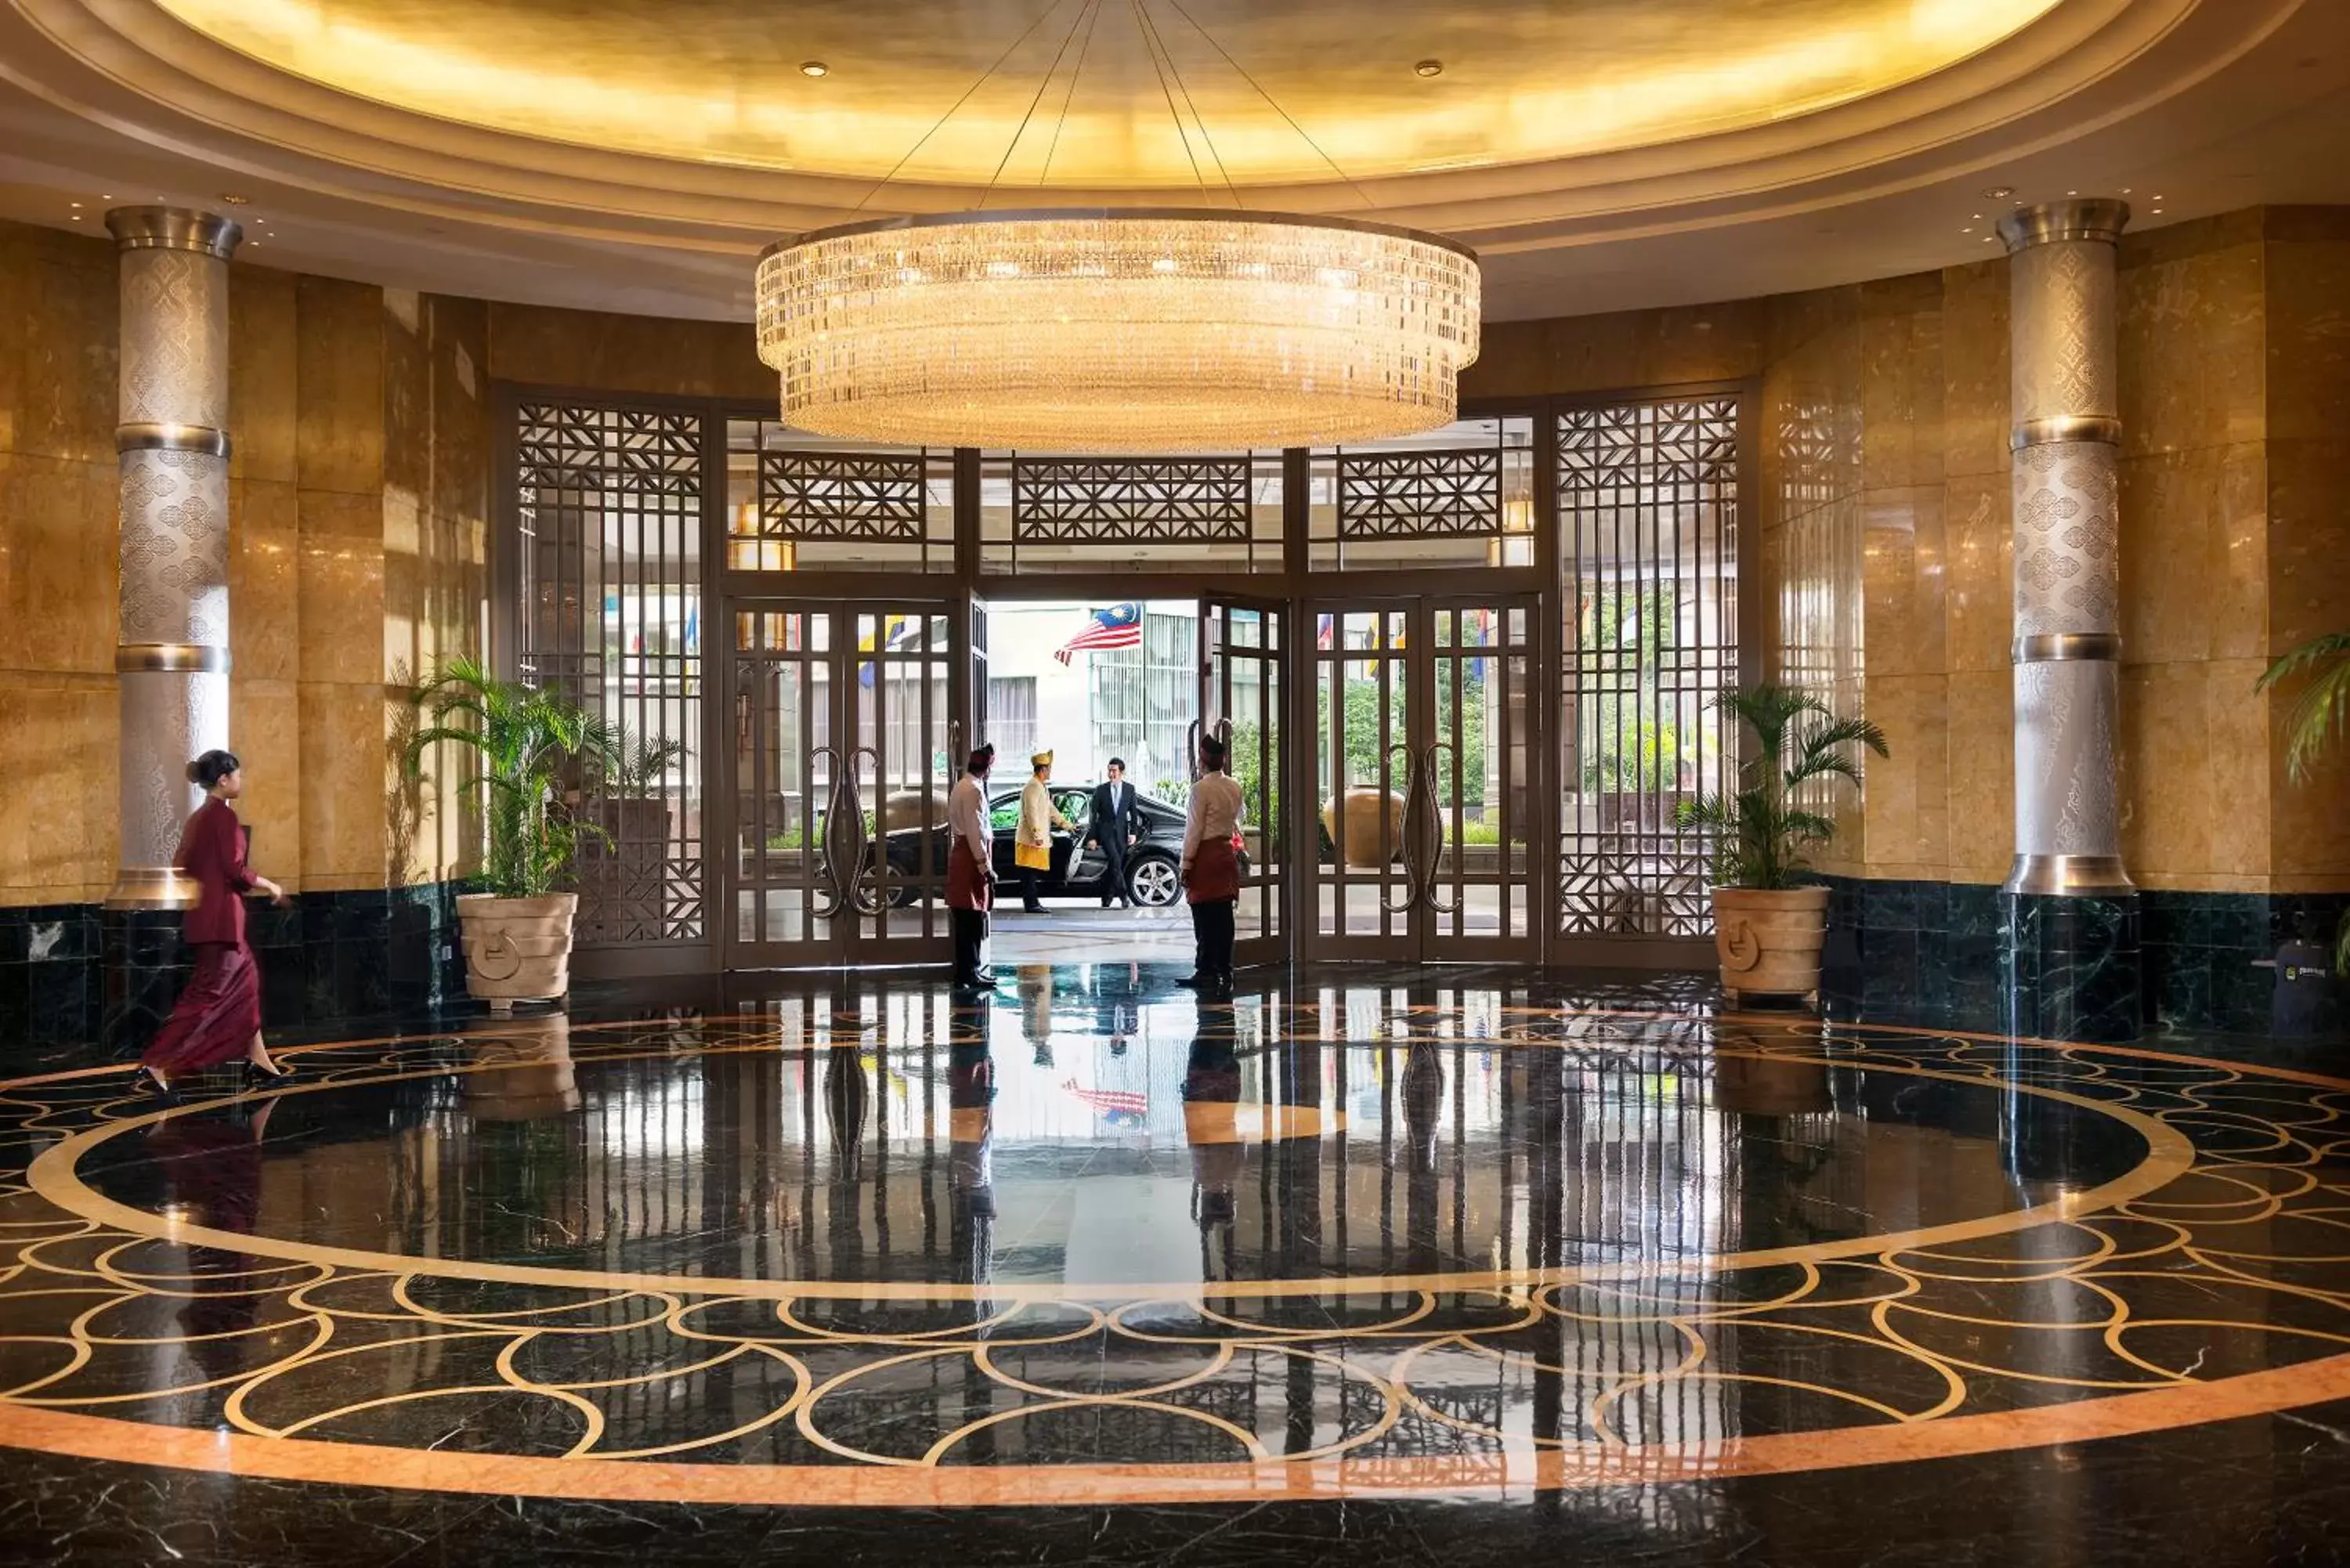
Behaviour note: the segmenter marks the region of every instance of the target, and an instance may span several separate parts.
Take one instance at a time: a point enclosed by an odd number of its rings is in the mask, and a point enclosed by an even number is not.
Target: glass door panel
[[[1277,602],[1211,597],[1202,602],[1200,713],[1205,731],[1225,740],[1232,775],[1242,787],[1243,876],[1235,916],[1235,961],[1240,966],[1284,961],[1289,955],[1284,908],[1289,857],[1281,784],[1286,612]]]
[[[950,680],[956,653],[951,617],[941,605],[847,606],[761,599],[732,606],[728,703],[733,724],[734,844],[730,861],[728,964],[738,967],[932,961],[949,955],[944,887],[945,800],[951,778]]]
[[[1311,950],[1315,956],[1357,959],[1534,961],[1540,938],[1534,920],[1536,823],[1529,708],[1537,652],[1535,607],[1532,597],[1485,597],[1316,607],[1315,772],[1321,839],[1315,865]]]
[[[1414,754],[1409,724],[1415,703],[1410,631],[1414,606],[1326,606],[1315,612],[1314,782],[1319,833],[1315,866],[1315,949],[1327,956],[1400,959],[1414,956],[1417,897],[1405,848]]]
[[[1534,654],[1535,611],[1530,603],[1482,599],[1472,603],[1439,603],[1427,612],[1433,624],[1429,640],[1433,733],[1420,751],[1422,803],[1435,831],[1424,836],[1430,869],[1422,893],[1425,957],[1534,960],[1537,941],[1533,912],[1534,826],[1533,755],[1527,720]]]

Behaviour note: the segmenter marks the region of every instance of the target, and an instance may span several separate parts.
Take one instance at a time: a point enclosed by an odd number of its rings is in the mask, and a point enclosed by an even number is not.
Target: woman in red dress
[[[273,1062],[260,1033],[261,1010],[257,968],[246,940],[245,893],[258,890],[281,906],[286,898],[279,885],[252,873],[246,864],[249,837],[230,803],[243,792],[240,761],[231,753],[213,749],[188,764],[188,779],[206,789],[207,798],[184,828],[174,863],[199,884],[200,899],[183,917],[183,938],[197,956],[192,979],[140,1063],[148,1088],[166,1095],[180,1075],[243,1055],[253,1073],[281,1078],[290,1072]]]

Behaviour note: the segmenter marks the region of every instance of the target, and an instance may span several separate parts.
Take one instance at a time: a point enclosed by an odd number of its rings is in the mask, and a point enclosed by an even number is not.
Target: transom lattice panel
[[[577,815],[588,827],[577,863],[577,940],[586,945],[637,945],[703,940],[705,901],[701,789],[701,534],[703,496],[703,418],[696,411],[526,401],[517,406],[515,447],[521,599],[517,655],[524,680],[561,691],[601,717],[625,738],[629,768],[586,776]]]
[[[1243,457],[1157,460],[1015,459],[1012,463],[1013,535],[1015,544],[1061,543],[1106,545],[1246,543],[1250,539],[1252,459]]]
[[[927,528],[926,458],[923,454],[883,454],[787,451],[769,451],[760,454],[758,537],[798,541],[922,542]]]
[[[1472,537],[1496,533],[1502,524],[1503,464],[1499,447],[1401,452],[1341,451],[1336,456],[1337,529],[1340,539]]]
[[[1738,679],[1738,401],[1731,397],[1623,403],[1575,409],[1559,416],[1556,431],[1562,590],[1561,794],[1558,930],[1566,936],[1702,937],[1709,933],[1712,844],[1704,833],[1677,824],[1682,805],[1735,784],[1735,734],[1711,708],[1719,691]]]
[[[517,450],[520,483],[526,486],[603,485],[624,483],[638,494],[699,497],[702,487],[701,423],[698,416],[657,410],[525,402],[517,411]]]

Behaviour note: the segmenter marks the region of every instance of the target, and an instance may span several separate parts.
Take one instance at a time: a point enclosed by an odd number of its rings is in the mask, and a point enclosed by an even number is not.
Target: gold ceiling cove
[[[1458,373],[1478,355],[1481,276],[1473,252],[1436,235],[1370,223],[1236,211],[1149,209],[983,213],[883,221],[822,231],[769,248],[757,266],[760,357],[782,374],[784,419],[820,435],[911,445],[1139,452],[1353,442],[1416,432],[1453,420]]]
[[[244,56],[345,93],[454,123],[590,148],[724,166],[868,180],[878,175],[1041,12],[1055,9],[958,113],[955,135],[931,140],[900,178],[931,183],[983,184],[1025,119],[1003,182],[1163,201],[1193,182],[1190,152],[1163,109],[1158,76],[1162,61],[1180,71],[1229,170],[1243,184],[1327,180],[1327,170],[1204,35],[1213,37],[1351,172],[1363,179],[1586,156],[1783,122],[1930,77],[2006,39],[2073,0],[1386,0],[1357,6],[1312,0],[1183,0],[1182,14],[1155,0],[1152,36],[1128,23],[1122,0],[1103,11],[1058,138],[1051,115],[1028,119],[1030,84],[1054,63],[1066,21],[1085,0],[107,0],[109,16],[152,6]],[[1414,62],[1433,57],[1445,67],[1433,81],[1414,74]],[[802,74],[806,60],[830,67],[820,81]]]

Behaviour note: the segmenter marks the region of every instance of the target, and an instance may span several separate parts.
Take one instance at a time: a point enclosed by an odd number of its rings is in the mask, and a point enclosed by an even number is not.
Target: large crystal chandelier
[[[1351,443],[1423,431],[1455,418],[1457,373],[1478,357],[1482,281],[1474,252],[1443,237],[1376,223],[1247,210],[1227,176],[1232,208],[1051,209],[907,216],[818,230],[768,248],[756,268],[759,355],[780,374],[785,421],[816,434],[895,444],[1131,452]],[[1071,31],[1097,20],[1103,0],[1080,0]],[[1151,60],[1171,73],[1173,57],[1154,33]],[[1128,0],[1139,26],[1150,26],[1145,0]]]
[[[1477,356],[1481,275],[1472,252],[1436,236],[1369,223],[1245,212],[1137,209],[972,213],[897,219],[820,231],[765,252],[757,269],[760,357],[781,373],[785,420],[818,434],[912,445],[1143,452],[1355,442],[1423,431],[1454,419],[1457,372]]]

